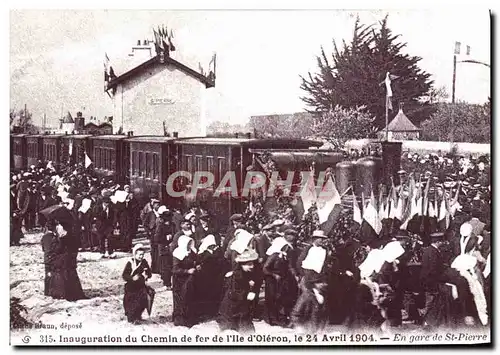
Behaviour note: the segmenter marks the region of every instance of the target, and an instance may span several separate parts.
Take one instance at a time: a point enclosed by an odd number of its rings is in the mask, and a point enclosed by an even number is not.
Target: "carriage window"
[[[114,171],[116,168],[116,153],[114,149],[111,149],[110,152],[111,157],[110,164],[110,169]]]
[[[207,171],[215,175],[215,169],[214,158],[212,157],[207,157]]]
[[[186,165],[186,169],[189,173],[193,174],[193,157],[189,155],[186,155],[186,162],[185,167]]]
[[[144,158],[144,154],[143,152],[139,152],[139,173],[138,175],[142,177],[144,176],[144,167],[145,163]]]
[[[196,156],[196,171],[203,171],[203,160],[202,162],[203,157],[201,156]]]
[[[226,165],[225,158],[218,158],[218,167],[216,177],[217,184],[218,183],[222,180],[223,177],[226,172]]]
[[[137,153],[138,152],[134,151],[132,153],[132,174],[133,176],[137,175],[137,163],[138,165],[137,158]]]
[[[153,179],[158,180],[159,180],[159,168],[158,164],[159,160],[158,158],[158,154],[153,154]]]
[[[151,178],[151,172],[152,168],[151,159],[151,153],[145,153],[145,177],[147,178]]]
[[[106,167],[105,165],[106,170],[110,170],[110,151],[109,149],[105,149],[105,157],[106,157],[105,161]]]

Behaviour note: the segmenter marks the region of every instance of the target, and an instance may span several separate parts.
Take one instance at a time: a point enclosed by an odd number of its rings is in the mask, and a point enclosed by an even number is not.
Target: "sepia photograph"
[[[492,12],[472,5],[467,8],[436,9],[194,10],[170,9],[142,10],[9,10],[10,199],[10,242],[9,253],[10,345],[16,347],[62,346],[191,347],[235,346],[324,346],[328,347],[454,345],[491,346],[491,174],[491,62]]]

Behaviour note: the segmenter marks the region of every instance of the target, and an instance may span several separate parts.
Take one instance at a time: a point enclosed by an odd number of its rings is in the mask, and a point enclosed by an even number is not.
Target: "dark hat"
[[[149,194],[149,197],[152,201],[154,198],[154,200],[158,199],[158,194],[153,192]]]
[[[105,202],[110,203],[111,201],[110,197],[109,196],[106,196],[102,197],[102,202]]]
[[[443,232],[435,232],[430,234],[430,239],[433,241],[440,241],[444,240],[445,233]]]
[[[241,221],[243,219],[243,215],[239,214],[234,214],[230,217],[230,221],[232,222],[237,221]]]
[[[199,218],[200,220],[209,221],[210,219],[210,215],[208,213],[205,213],[201,214]]]

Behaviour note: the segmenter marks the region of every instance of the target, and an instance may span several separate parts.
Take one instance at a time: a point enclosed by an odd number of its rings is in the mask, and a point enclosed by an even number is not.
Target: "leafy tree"
[[[393,106],[396,110],[398,103],[404,103],[406,112],[417,124],[424,119],[429,117],[432,112],[432,107],[429,101],[429,93],[433,83],[430,79],[430,75],[419,68],[418,63],[422,58],[401,53],[407,44],[398,42],[399,35],[393,35],[387,24],[387,15],[380,23],[378,29],[361,24],[359,18],[355,22],[353,38],[349,45],[344,41],[341,51],[334,40],[334,51],[330,60],[322,47],[321,55],[317,57],[319,72],[315,74],[308,73],[308,78],[301,77],[302,81],[301,87],[307,94],[301,98],[311,112],[324,113],[338,105],[345,108],[354,108],[364,106],[371,115],[377,117],[373,124],[378,129],[385,127],[386,91],[383,82],[387,72],[400,77],[392,81],[393,99]],[[395,110],[389,114],[391,119],[396,114]]]
[[[302,138],[311,136],[313,133],[312,126],[314,122],[314,118],[312,114],[305,112],[297,112],[299,113],[290,114],[253,116],[251,117],[248,125],[250,130],[256,132],[259,137],[293,138]]]
[[[365,107],[347,108],[347,109],[337,105],[335,108],[323,114],[315,120],[313,127],[315,135],[326,140],[334,145],[338,149],[343,148],[347,140],[352,139],[358,139],[370,137],[374,137],[376,132],[373,128],[373,124],[374,118],[366,111]]]
[[[490,143],[491,127],[491,108],[490,101],[482,105],[478,105],[461,102],[453,104],[449,103],[443,103],[437,104],[437,109],[430,119],[422,123],[422,138],[425,140],[442,141],[449,141],[452,128],[453,130],[454,141],[459,142],[482,143]],[[453,127],[451,124],[451,118],[453,114],[454,122]]]
[[[28,133],[33,134],[38,132],[38,128],[32,122],[32,114],[30,111],[22,109],[18,110],[14,109],[10,109],[10,123],[11,131],[16,131],[20,133]]]

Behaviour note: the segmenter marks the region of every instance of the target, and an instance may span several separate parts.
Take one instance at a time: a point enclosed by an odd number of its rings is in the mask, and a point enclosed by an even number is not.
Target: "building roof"
[[[129,81],[151,67],[157,65],[162,65],[160,61],[159,56],[154,56],[154,57],[111,80],[108,86],[108,89],[115,88],[118,84]],[[165,56],[165,61],[164,65],[171,65],[175,67],[179,70],[195,78],[201,82],[201,83],[205,84],[207,88],[214,87],[214,82],[210,81],[207,77],[183,64],[168,56]]]
[[[401,132],[420,131],[420,129],[415,126],[408,118],[404,113],[402,109],[400,109],[398,113],[393,120],[389,123],[387,127],[388,131],[397,132]],[[386,129],[385,127],[384,130]]]
[[[62,123],[75,123],[69,111],[66,116],[63,118]]]

